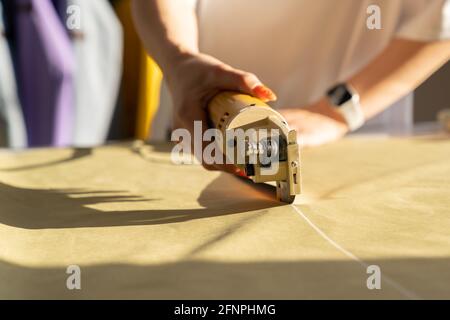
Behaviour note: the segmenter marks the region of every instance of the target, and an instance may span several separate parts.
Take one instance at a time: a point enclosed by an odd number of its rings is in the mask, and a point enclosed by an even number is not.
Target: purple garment
[[[62,146],[71,144],[73,134],[74,94],[73,76],[75,60],[69,37],[66,32],[51,1],[52,0],[15,0],[15,29],[18,77],[19,83],[19,89],[28,136],[29,146]]]

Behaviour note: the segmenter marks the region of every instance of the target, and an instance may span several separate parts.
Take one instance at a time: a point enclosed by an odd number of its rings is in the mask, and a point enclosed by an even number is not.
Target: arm
[[[175,0],[134,0],[132,8],[135,24],[138,32],[148,53],[155,59],[163,70],[169,69],[175,65],[176,61],[186,54],[198,54],[198,30],[197,19],[195,11],[195,5],[193,1]]]
[[[397,39],[392,42],[375,60],[358,73],[351,78],[348,82],[360,93],[361,99],[361,103],[366,119],[369,119],[387,108],[401,98],[414,90],[450,59],[450,41],[423,42],[419,42]]]
[[[361,106],[366,120],[370,119],[390,106],[401,98],[415,89],[430,76],[450,59],[450,41],[420,42],[396,39],[377,57],[363,69],[348,80],[360,95]],[[322,99],[304,110],[294,109],[282,110],[289,123],[299,130],[305,145],[317,145],[336,140],[347,133],[348,129],[342,116],[331,106],[326,98]]]
[[[194,0],[134,0],[132,10],[137,30],[148,52],[160,66],[165,77],[173,99],[174,109],[174,127],[188,129],[194,138],[194,121],[203,121],[203,131],[207,129],[207,122],[205,108],[206,104],[214,95],[223,90],[233,90],[253,95],[263,100],[268,101],[276,99],[275,95],[267,88],[260,81],[254,74],[236,69],[212,57],[199,52],[198,43],[198,29]],[[203,165],[209,169],[222,169],[234,172],[234,167],[220,167]],[[196,154],[197,158],[201,158],[201,154]]]

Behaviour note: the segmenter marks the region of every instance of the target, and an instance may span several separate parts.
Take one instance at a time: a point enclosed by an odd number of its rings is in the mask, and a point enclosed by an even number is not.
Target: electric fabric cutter
[[[256,183],[276,182],[277,198],[281,202],[291,203],[295,200],[295,196],[301,192],[301,174],[299,146],[297,142],[297,134],[295,130],[289,130],[288,124],[282,116],[268,105],[260,100],[251,96],[235,92],[228,91],[217,94],[210,102],[207,108],[212,125],[219,130],[224,138],[220,148],[225,155],[227,148],[234,148],[234,164],[249,178]],[[246,136],[243,144],[236,143],[236,136],[227,137],[227,131],[235,131],[242,128],[246,133],[250,128],[255,133],[256,140]],[[236,161],[239,151],[244,161]],[[273,136],[271,132],[278,132]]]

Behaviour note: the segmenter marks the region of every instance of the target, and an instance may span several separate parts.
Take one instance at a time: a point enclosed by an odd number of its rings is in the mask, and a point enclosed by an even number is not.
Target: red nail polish
[[[277,98],[273,91],[271,90],[267,87],[263,85],[258,85],[252,90],[254,95],[266,102],[269,101],[275,101]]]
[[[236,175],[241,177],[248,178],[244,171],[240,170],[239,168],[235,168],[235,173]]]

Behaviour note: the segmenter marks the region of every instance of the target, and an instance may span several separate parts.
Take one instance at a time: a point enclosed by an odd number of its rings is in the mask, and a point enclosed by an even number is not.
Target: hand
[[[207,128],[207,115],[205,109],[208,101],[221,91],[226,90],[233,90],[252,95],[264,101],[271,101],[277,99],[272,91],[263,85],[259,79],[253,74],[236,69],[208,55],[195,53],[196,54],[182,54],[173,61],[169,70],[163,70],[165,75],[172,95],[174,106],[174,128],[185,128],[191,133],[191,137],[194,137],[194,121],[202,121],[203,127],[203,133]],[[204,167],[208,169],[219,169],[236,173],[235,167],[228,165],[206,165],[201,161]]]
[[[297,130],[299,142],[305,147],[317,146],[335,141],[341,138],[350,131],[343,117],[332,107],[331,107],[326,99],[323,99],[318,102],[305,108],[295,108],[281,109],[279,111],[285,118],[291,128]]]

